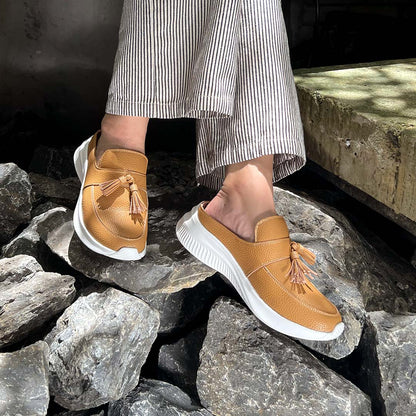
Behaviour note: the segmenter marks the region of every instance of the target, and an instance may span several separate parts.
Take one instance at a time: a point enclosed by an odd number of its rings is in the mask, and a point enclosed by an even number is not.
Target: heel
[[[75,150],[73,158],[73,161],[77,175],[82,184],[83,183],[87,168],[88,160],[88,149],[89,143],[91,139],[94,136],[91,136],[91,137],[87,139]]]

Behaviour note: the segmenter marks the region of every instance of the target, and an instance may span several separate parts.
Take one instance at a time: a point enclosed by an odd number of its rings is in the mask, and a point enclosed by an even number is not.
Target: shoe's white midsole
[[[201,261],[221,273],[230,281],[251,311],[264,323],[275,330],[290,336],[302,339],[325,341],[337,338],[344,331],[344,322],[337,324],[332,332],[327,332],[317,331],[303,326],[284,317],[279,314],[262,300],[251,284],[236,260],[225,246],[211,233],[200,223],[198,216],[199,203],[189,212],[184,215],[178,222],[176,228],[176,233],[179,240],[184,247],[193,255]]]
[[[88,166],[88,149],[89,143],[93,136],[85,140],[75,151],[73,159],[75,168],[78,176],[81,182],[81,189],[74,212],[73,219],[74,229],[80,239],[87,247],[93,251],[111,258],[121,260],[138,260],[145,256],[147,244],[142,252],[138,252],[137,248],[131,247],[123,247],[116,251],[109,248],[103,245],[94,238],[89,232],[84,224],[82,212],[82,190],[84,186],[85,179]]]

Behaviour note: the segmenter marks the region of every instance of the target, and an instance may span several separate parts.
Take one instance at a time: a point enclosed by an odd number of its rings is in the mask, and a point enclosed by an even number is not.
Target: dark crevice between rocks
[[[51,396],[47,413],[47,416],[58,416],[64,414],[65,416],[75,414],[81,416],[99,415],[100,411],[104,411],[104,416],[108,415],[108,403],[102,405],[94,408],[87,409],[83,411],[80,411],[72,413],[67,409],[61,406],[53,401],[53,396]]]
[[[73,302],[77,299],[82,291],[92,285],[96,284],[97,281],[86,276],[70,266],[61,258],[56,254],[52,252],[45,242],[42,239],[39,244],[39,250],[37,260],[46,272],[53,272],[58,273],[62,275],[69,275],[75,277],[75,282],[76,296]],[[115,288],[119,289],[118,287]]]
[[[163,345],[172,344],[187,336],[193,331],[197,329],[203,328],[206,333],[206,328],[210,311],[212,306],[219,297],[226,296],[235,300],[242,304],[242,300],[238,293],[223,280],[219,273],[217,273],[207,279],[212,279],[221,287],[221,291],[206,299],[203,309],[196,315],[195,319],[190,322],[186,325],[168,334],[159,334],[151,348],[149,355],[141,370],[141,376],[147,378],[158,379],[175,384],[172,377],[167,373],[160,369],[158,364],[160,349]],[[199,398],[193,391],[183,386],[180,386],[194,401],[197,405],[201,406]],[[181,307],[186,310],[185,302]],[[197,367],[195,370],[195,380],[196,376]],[[202,338],[200,347],[202,347]],[[204,282],[198,283],[203,284]]]
[[[11,241],[15,238],[29,226],[30,222],[26,222],[17,226],[17,227],[13,233],[13,235],[9,237],[5,240],[2,240],[2,247],[5,246]],[[1,235],[0,238],[1,240]]]

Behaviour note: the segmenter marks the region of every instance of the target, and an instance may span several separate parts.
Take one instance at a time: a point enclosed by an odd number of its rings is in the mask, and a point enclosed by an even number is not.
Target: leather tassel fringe
[[[108,196],[121,186],[123,176],[119,178],[115,179],[104,182],[99,185],[101,191],[104,196]]]
[[[130,214],[136,215],[145,212],[146,208],[146,206],[137,187],[137,185],[131,183],[130,188],[131,193],[130,196]]]
[[[132,176],[128,174],[115,179],[110,180],[99,184],[100,189],[103,195],[106,196],[110,195],[121,186],[129,186],[130,194],[130,201],[129,214],[134,215],[143,214],[147,209],[145,202],[142,197],[137,186],[134,182],[134,180]]]
[[[300,256],[309,264],[315,264],[316,257],[314,253],[300,244],[300,243],[291,241],[291,251],[290,256],[291,262],[291,266],[286,276],[289,275],[292,283],[301,284],[307,283],[306,276],[313,279],[313,275],[317,275],[317,273],[310,268],[305,264],[304,264],[300,258]]]

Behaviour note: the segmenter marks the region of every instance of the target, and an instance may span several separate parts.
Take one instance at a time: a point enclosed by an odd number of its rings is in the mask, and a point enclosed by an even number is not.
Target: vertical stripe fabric
[[[220,188],[225,176],[225,166],[269,154],[274,154],[273,181],[277,181],[301,168],[306,162],[302,122],[290,59],[287,36],[280,0],[124,0],[119,35],[119,43],[116,55],[106,108],[106,113],[155,118],[196,118],[197,146],[195,175],[198,183],[216,189]]]

